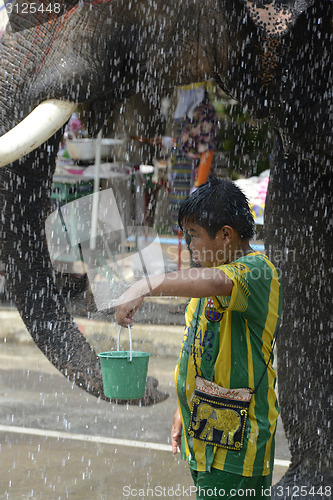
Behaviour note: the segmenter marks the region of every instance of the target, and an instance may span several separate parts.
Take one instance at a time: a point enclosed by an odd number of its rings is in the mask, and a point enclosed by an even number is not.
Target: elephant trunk
[[[104,399],[102,376],[99,359],[73,321],[66,308],[65,301],[58,288],[47,245],[45,226],[45,221],[50,211],[50,198],[55,159],[62,132],[60,129],[50,142],[44,144],[37,151],[26,156],[23,161],[16,162],[10,167],[0,168],[0,211],[2,225],[0,229],[0,251],[1,259],[4,264],[9,297],[14,301],[28,331],[39,348],[49,360],[67,379],[94,396]],[[139,400],[122,401],[122,403],[139,404],[146,406],[165,400],[169,394],[157,390],[158,382],[154,377],[148,377],[144,397]]]
[[[48,156],[46,143],[38,153],[45,159],[40,162],[39,155],[31,154],[26,157],[24,163],[16,162],[11,168],[5,167],[0,170],[0,208],[3,224],[1,237],[1,256],[5,265],[9,296],[14,301],[25,324],[35,343],[58,370],[77,385],[96,396],[103,396],[100,366],[97,356],[73,322],[71,316],[66,310],[64,300],[57,287],[47,247],[45,232],[45,219],[49,212],[49,196],[51,188],[53,169],[52,165],[57,149],[51,147],[53,158]],[[53,145],[58,144],[61,136],[59,132],[52,141]]]

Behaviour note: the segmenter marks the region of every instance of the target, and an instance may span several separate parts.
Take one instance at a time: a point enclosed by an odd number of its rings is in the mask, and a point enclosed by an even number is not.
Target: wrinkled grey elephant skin
[[[284,314],[278,338],[279,364],[278,369],[281,412],[291,451],[291,466],[279,486],[304,486],[333,485],[332,360],[332,219],[332,0],[278,0],[274,2],[249,0],[159,1],[114,1],[107,2],[64,2],[65,13],[44,24],[34,23],[30,16],[28,30],[21,29],[26,20],[19,16],[13,17],[13,33],[6,33],[0,41],[0,134],[6,133],[40,102],[47,98],[67,99],[89,105],[92,129],[97,131],[113,108],[133,94],[142,93],[151,107],[158,105],[158,97],[179,84],[204,80],[213,77],[228,94],[242,103],[256,118],[268,118],[276,139],[265,218],[267,251],[281,272],[284,289]],[[5,263],[12,296],[34,340],[57,368],[82,388],[97,396],[101,396],[101,375],[96,356],[73,323],[57,290],[45,242],[44,222],[49,210],[48,200],[60,132],[37,151],[0,171],[2,231],[2,259]],[[293,495],[285,489],[284,499]],[[281,498],[274,489],[272,498]],[[323,497],[314,492],[313,499]]]

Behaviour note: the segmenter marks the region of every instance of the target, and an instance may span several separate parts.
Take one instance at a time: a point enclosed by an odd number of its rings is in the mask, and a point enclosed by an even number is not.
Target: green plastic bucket
[[[120,341],[121,327],[119,333],[117,351],[110,351],[97,354],[100,359],[103,381],[104,395],[109,398],[116,399],[138,399],[144,396],[150,353],[132,350],[132,340],[130,327],[128,327],[130,342],[130,351],[120,351],[119,347]]]

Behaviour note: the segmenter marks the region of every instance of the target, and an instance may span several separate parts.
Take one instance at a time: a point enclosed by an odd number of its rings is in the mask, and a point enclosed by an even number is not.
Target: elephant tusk
[[[36,149],[53,135],[65,124],[77,107],[73,102],[52,99],[44,101],[40,104],[24,119],[16,126],[4,135],[0,137],[0,168],[12,162]]]

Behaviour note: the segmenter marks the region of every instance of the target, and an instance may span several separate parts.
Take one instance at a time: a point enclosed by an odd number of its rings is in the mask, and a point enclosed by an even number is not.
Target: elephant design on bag
[[[199,429],[199,425],[201,420],[206,420],[208,421],[211,417],[213,413],[213,409],[210,405],[205,403],[200,403],[197,409],[196,419],[196,423],[192,425],[192,426],[194,430],[198,430]]]
[[[200,438],[211,442],[213,438],[213,428],[222,432],[222,436],[219,444],[230,445],[234,445],[234,436],[241,425],[241,417],[235,410],[229,409],[221,409],[213,408],[208,404],[202,403],[197,407],[196,422],[191,425],[194,430],[199,430],[200,420],[206,420],[206,423],[201,433]]]

